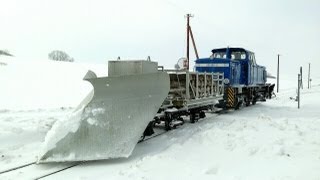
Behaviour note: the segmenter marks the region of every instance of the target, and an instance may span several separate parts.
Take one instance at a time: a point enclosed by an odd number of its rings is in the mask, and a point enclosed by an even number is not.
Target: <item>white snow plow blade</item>
[[[156,114],[161,105],[167,96],[169,91],[169,76],[166,72],[161,72],[133,75],[97,78],[93,72],[89,71],[84,79],[90,82],[94,88],[94,92],[88,95],[88,96],[75,111],[69,119],[62,121],[56,122],[52,128],[47,134],[44,145],[38,159],[38,163],[47,162],[80,161],[98,160],[103,159],[126,157],[130,156],[134,148],[148,124]]]

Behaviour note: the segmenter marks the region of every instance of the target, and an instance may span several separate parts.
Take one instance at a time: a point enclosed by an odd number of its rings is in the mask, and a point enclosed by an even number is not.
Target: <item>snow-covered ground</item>
[[[296,91],[296,77],[286,77],[284,74],[281,80],[280,92],[274,99],[235,111],[220,115],[208,113],[206,118],[195,124],[187,124],[177,129],[137,145],[132,155],[127,159],[104,160],[86,163],[48,177],[47,179],[204,179],[309,179],[320,180],[320,174],[320,78],[313,78],[313,84],[312,89],[303,89],[302,96],[301,109],[297,109],[297,103],[289,97],[295,97]],[[90,84],[81,80],[87,70],[91,69],[101,75],[105,75],[107,70],[106,65],[94,65],[45,61],[29,63],[13,62],[5,66],[0,66],[0,171],[36,160],[37,154],[47,132],[56,120],[67,117],[73,109],[91,89]],[[4,174],[0,174],[0,179],[31,179],[64,164],[50,164],[27,168]]]

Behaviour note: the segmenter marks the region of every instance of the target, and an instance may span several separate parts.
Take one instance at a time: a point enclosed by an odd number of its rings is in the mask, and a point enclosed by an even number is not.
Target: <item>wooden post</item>
[[[302,71],[303,73],[302,69],[302,65],[300,68],[300,86],[302,90],[303,88],[303,76]]]
[[[190,17],[192,17],[191,14],[187,14],[186,16],[187,20],[187,62],[188,60],[187,66],[187,70],[189,70],[189,38],[190,34],[189,36],[190,32],[190,24],[189,26],[190,22]]]
[[[310,87],[310,64],[309,62],[308,75],[308,90]]]
[[[300,89],[301,81],[300,83],[301,79],[300,80],[301,76],[302,75],[298,74],[298,93],[297,97],[298,105],[298,110],[300,107]]]
[[[278,54],[278,58],[277,69],[277,94],[279,91],[279,60],[280,54]]]

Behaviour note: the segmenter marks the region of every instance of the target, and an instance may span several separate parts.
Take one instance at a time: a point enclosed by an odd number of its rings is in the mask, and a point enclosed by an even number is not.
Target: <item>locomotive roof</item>
[[[230,49],[232,51],[243,51],[251,53],[254,53],[250,51],[243,48],[239,48],[237,47],[233,48],[227,47],[229,48],[222,48],[214,49],[211,51],[212,53],[217,52],[224,52],[228,49]]]

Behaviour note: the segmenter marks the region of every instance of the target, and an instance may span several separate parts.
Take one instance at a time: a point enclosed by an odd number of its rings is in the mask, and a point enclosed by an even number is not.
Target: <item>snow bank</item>
[[[37,158],[39,148],[43,142],[44,138],[48,131],[57,120],[63,119],[73,111],[69,108],[58,108],[56,109],[46,109],[24,110],[8,110],[0,111],[0,171],[4,170],[27,163],[34,162]],[[6,178],[0,177],[1,180]]]
[[[13,60],[6,66],[0,66],[0,82],[1,86],[0,91],[0,109],[39,109],[37,108],[43,109],[65,107],[76,107],[82,99],[93,89],[90,83],[82,80],[89,69],[95,71],[99,76],[107,76],[107,64],[85,64],[51,61],[47,60],[39,61],[25,61]]]
[[[9,64],[10,62],[11,64],[11,61],[15,59],[14,57],[10,56],[0,55],[0,69],[1,67],[1,66],[5,66]]]

